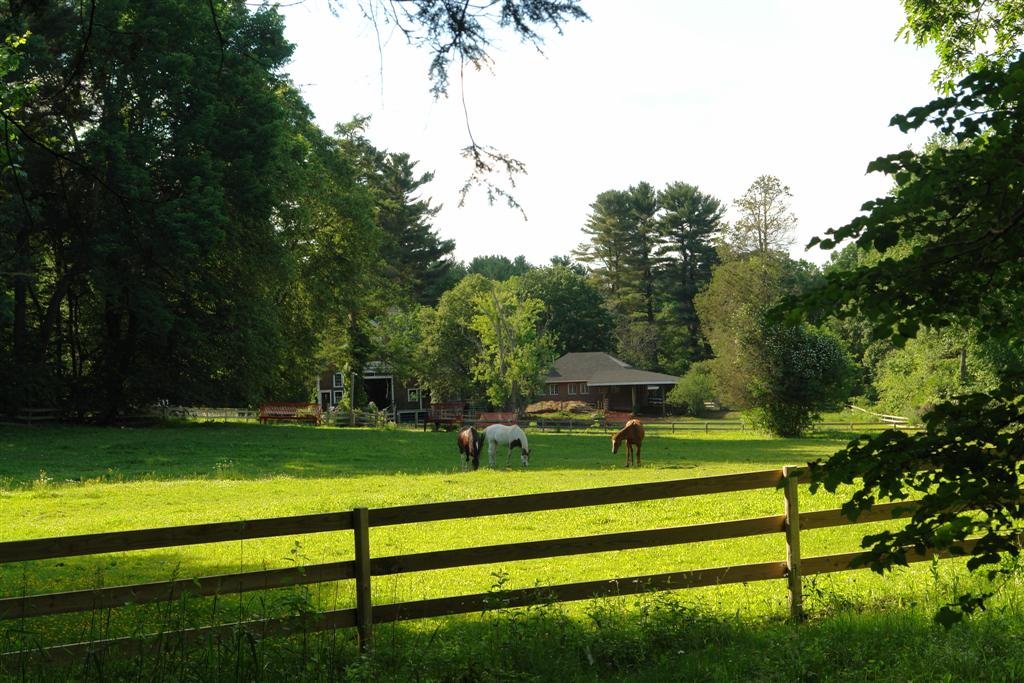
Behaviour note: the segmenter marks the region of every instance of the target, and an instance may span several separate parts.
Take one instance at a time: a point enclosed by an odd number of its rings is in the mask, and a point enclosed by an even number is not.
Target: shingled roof
[[[646,384],[651,385],[674,385],[679,382],[679,377],[637,369],[630,365],[603,352],[580,352],[566,354],[555,361],[546,381],[550,383],[565,382],[585,382],[590,386],[629,386]]]

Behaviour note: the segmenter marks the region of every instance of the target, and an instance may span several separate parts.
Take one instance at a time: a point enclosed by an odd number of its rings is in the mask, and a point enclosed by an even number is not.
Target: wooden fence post
[[[793,621],[799,621],[803,619],[802,590],[800,560],[800,525],[798,491],[799,476],[801,468],[788,466],[783,468],[783,472],[785,480],[785,528],[787,551],[787,574],[790,614]]]
[[[356,616],[359,648],[361,652],[367,652],[372,649],[373,635],[372,629],[373,625],[372,613],[370,560],[368,508],[355,508],[353,512],[353,521],[355,556]]]

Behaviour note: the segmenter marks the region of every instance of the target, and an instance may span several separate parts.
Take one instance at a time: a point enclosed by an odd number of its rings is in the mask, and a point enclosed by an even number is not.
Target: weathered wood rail
[[[0,544],[0,564],[311,533],[352,530],[355,559],[304,566],[44,594],[0,597],[0,620],[22,619],[175,600],[185,595],[210,596],[354,579],[355,607],[293,617],[283,617],[201,627],[143,637],[126,637],[45,647],[29,651],[2,653],[0,667],[19,658],[42,656],[54,661],[69,661],[103,650],[138,653],[171,636],[177,644],[226,635],[241,627],[258,637],[356,627],[361,648],[372,647],[373,624],[480,611],[499,604],[509,607],[740,582],[784,579],[788,582],[790,615],[797,619],[803,615],[801,576],[854,569],[860,552],[805,558],[800,556],[800,531],[909,517],[914,503],[879,504],[852,523],[837,509],[800,513],[798,484],[807,479],[804,468],[789,467],[784,469],[557,492],[346,511],[309,515],[4,542]],[[779,488],[784,502],[782,515],[681,526],[377,557],[372,556],[369,529],[377,527],[753,490]],[[785,534],[787,551],[785,560],[624,577],[515,590],[373,605],[371,598],[372,577],[475,565],[748,537],[776,533]],[[933,554],[908,554],[908,561],[930,560]]]

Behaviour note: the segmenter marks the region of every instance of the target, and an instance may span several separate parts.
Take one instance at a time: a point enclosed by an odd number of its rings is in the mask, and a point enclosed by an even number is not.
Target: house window
[[[333,391],[333,401],[332,405],[338,405],[342,402],[343,396],[344,391]]]
[[[589,392],[589,388],[587,384],[588,383],[580,383],[579,388],[579,393],[582,394],[588,394]]]
[[[569,395],[575,395],[576,393],[577,384],[573,383],[569,383],[567,386]]]
[[[343,373],[339,372],[335,372],[333,375],[333,387],[338,388],[344,386],[343,381]]]
[[[420,387],[409,387],[408,390],[408,402],[418,402],[420,399]]]
[[[548,395],[555,396],[559,395],[559,388],[557,384],[547,384],[547,391]]]

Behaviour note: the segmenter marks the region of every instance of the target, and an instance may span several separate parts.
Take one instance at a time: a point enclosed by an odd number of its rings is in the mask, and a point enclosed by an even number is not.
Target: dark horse
[[[480,449],[483,441],[483,434],[478,432],[472,427],[467,427],[459,432],[457,439],[457,443],[460,454],[462,454],[462,469],[467,470],[471,462],[472,470],[477,470],[479,466]]]
[[[626,467],[629,467],[633,459],[633,446],[636,446],[636,466],[640,467],[640,452],[645,432],[642,423],[637,419],[632,419],[627,421],[622,429],[612,436],[612,450],[613,454],[617,453],[621,442],[625,439],[627,452],[626,461]]]

